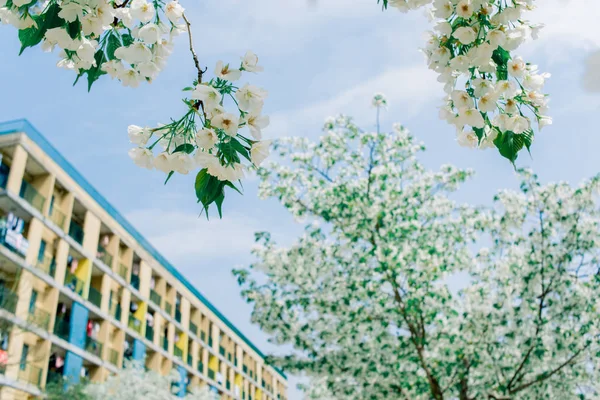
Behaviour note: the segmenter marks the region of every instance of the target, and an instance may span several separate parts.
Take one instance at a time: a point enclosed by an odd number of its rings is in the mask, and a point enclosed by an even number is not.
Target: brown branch
[[[189,41],[190,51],[192,55],[194,62],[196,70],[197,68],[198,74],[198,83],[199,85],[202,81],[203,73],[206,72],[206,67],[203,71],[200,65],[199,60],[194,48],[193,42],[193,38],[191,30],[191,25],[185,14],[182,14],[183,19],[186,23]]]
[[[535,384],[540,383],[548,379],[557,373],[562,369],[572,363],[586,348],[590,346],[591,342],[576,352],[568,359],[560,365],[554,369],[547,373],[544,373],[539,377],[529,382],[519,386],[509,392],[510,394],[514,394],[531,386]]]

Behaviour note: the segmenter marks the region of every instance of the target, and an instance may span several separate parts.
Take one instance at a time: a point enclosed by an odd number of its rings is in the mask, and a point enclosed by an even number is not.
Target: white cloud
[[[597,50],[588,56],[585,63],[585,70],[583,80],[583,87],[585,91],[592,92],[600,92],[600,50]]]
[[[407,119],[415,116],[422,110],[424,106],[433,100],[443,97],[442,85],[437,82],[435,73],[427,69],[424,60],[422,64],[389,70],[375,77],[364,81],[328,99],[319,101],[304,107],[273,115],[269,131],[270,135],[275,137],[306,134],[301,129],[318,125],[328,116],[342,113],[353,117],[358,120],[363,120],[374,117],[375,111],[369,107],[373,93],[382,92],[387,96],[390,111],[399,110],[400,116],[391,115],[395,119]]]
[[[174,210],[170,211],[165,211],[161,209],[141,209],[128,214],[127,219],[142,232],[155,247],[169,260],[175,264],[186,263],[193,259],[210,259],[221,258],[235,259],[239,257],[247,257],[254,242],[254,232],[261,229],[260,222],[239,213],[227,212],[221,220],[213,216],[208,222],[204,216],[193,215],[193,213]]]

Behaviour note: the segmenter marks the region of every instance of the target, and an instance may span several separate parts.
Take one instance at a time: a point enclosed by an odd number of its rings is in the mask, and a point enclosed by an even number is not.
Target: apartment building
[[[49,382],[65,377],[72,383],[84,377],[92,381],[102,381],[119,370],[127,359],[135,360],[164,375],[175,370],[181,378],[176,390],[182,398],[193,387],[207,384],[225,399],[259,400],[286,399],[286,376],[280,371],[265,363],[263,354],[193,286],[86,181],[51,144],[24,119],[0,124],[0,399],[7,400],[38,398]]]

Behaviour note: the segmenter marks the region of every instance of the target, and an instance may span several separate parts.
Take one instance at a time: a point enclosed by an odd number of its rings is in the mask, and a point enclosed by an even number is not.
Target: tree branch
[[[193,42],[193,38],[191,29],[191,25],[185,14],[182,14],[182,17],[186,24],[187,28],[188,35],[189,41],[190,51],[192,55],[194,62],[196,70],[197,68],[198,74],[198,83],[202,82],[203,73],[206,72],[206,67],[203,71],[200,65],[199,60],[194,48]]]

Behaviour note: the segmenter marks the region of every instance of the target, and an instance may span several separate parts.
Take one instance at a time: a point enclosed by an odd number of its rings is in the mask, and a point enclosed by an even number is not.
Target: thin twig
[[[195,66],[198,71],[198,83],[200,84],[202,81],[202,77],[204,72],[206,72],[206,69],[202,70],[200,66],[199,60],[193,46],[193,39],[191,29],[191,25],[185,14],[182,15],[182,16],[187,26],[187,29],[189,41],[190,51],[192,54]]]

